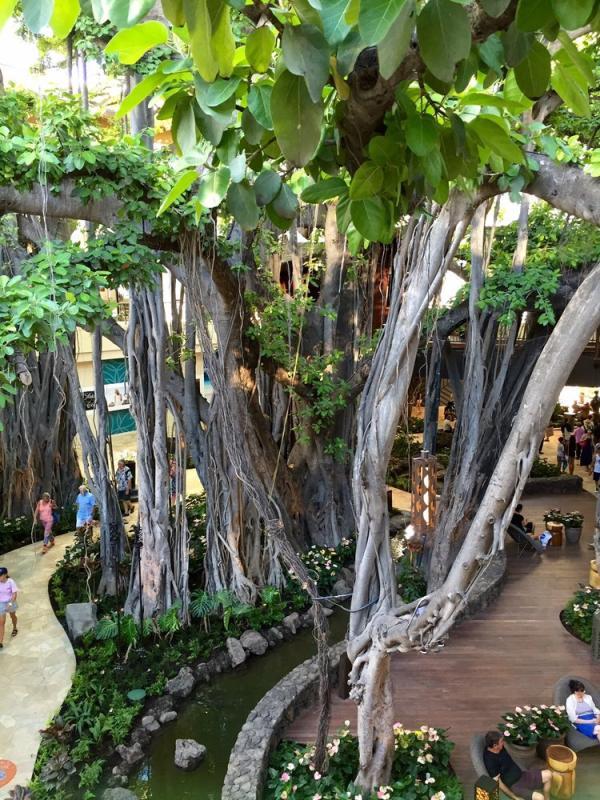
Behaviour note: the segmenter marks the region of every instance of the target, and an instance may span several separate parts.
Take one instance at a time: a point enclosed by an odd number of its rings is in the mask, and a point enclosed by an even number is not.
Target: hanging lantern
[[[481,776],[476,782],[474,786],[474,800],[500,800],[500,791],[498,782],[490,777],[485,776]]]
[[[426,450],[422,450],[421,455],[412,459],[412,473],[411,477],[412,495],[411,509],[412,521],[416,534],[420,537],[435,529],[436,516],[437,466],[437,459]]]

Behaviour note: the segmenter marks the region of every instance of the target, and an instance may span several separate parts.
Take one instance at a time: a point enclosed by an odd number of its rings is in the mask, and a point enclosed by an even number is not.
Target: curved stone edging
[[[277,683],[260,701],[248,717],[241,730],[231,753],[222,793],[221,800],[260,800],[262,793],[270,754],[278,744],[286,727],[294,720],[300,711],[313,704],[318,688],[318,673],[317,658],[313,657],[303,662]],[[342,642],[330,648],[330,681],[335,685],[340,658],[346,649],[346,643]]]
[[[578,475],[559,475],[561,476],[529,478],[526,483],[523,492],[523,496],[528,496],[544,494],[567,494],[579,492],[583,490],[583,478]]]

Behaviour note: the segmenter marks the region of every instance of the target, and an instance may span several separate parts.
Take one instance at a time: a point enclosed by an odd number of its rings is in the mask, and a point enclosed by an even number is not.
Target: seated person
[[[534,525],[531,521],[526,521],[522,513],[523,506],[520,502],[516,507],[513,516],[511,520],[511,524],[523,531],[529,533],[533,533],[534,529]]]
[[[591,695],[586,693],[584,684],[577,680],[570,680],[569,687],[571,693],[567,698],[565,706],[568,717],[572,724],[579,732],[592,739],[598,739],[600,742],[600,709],[597,708]]]
[[[488,774],[497,781],[502,792],[513,800],[549,800],[552,778],[552,772],[548,769],[541,770],[533,768],[523,771],[514,761],[504,747],[504,737],[497,731],[488,731],[485,736],[485,747],[483,755],[483,760]]]

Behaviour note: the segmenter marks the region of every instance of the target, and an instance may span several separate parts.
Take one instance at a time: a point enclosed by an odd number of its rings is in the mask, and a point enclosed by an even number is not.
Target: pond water
[[[166,800],[171,797],[180,800],[220,800],[230,752],[241,728],[250,712],[267,691],[295,667],[317,652],[312,629],[307,629],[260,657],[251,657],[248,663],[236,670],[213,679],[211,683],[200,686],[180,710],[178,719],[164,727],[153,739],[146,761],[131,784],[133,791],[146,800]],[[197,770],[188,773],[174,766],[175,740],[179,738],[193,738],[207,747],[207,757]],[[341,610],[330,617],[330,639],[332,643],[341,641],[345,635],[349,615]]]

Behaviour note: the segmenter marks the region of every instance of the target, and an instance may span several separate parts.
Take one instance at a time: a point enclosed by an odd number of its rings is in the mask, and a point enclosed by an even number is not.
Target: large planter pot
[[[568,544],[577,544],[580,539],[582,531],[582,527],[565,527],[565,532],[566,540]]]
[[[518,745],[505,739],[505,746],[510,754],[514,757],[523,768],[527,769],[535,763],[537,757],[536,750],[536,744],[528,745]]]
[[[564,745],[565,741],[565,736],[563,736],[556,738],[551,739],[541,738],[538,742],[536,749],[537,756],[542,760],[546,762],[547,749],[552,745]]]
[[[590,561],[589,585],[596,589],[600,589],[600,576],[598,572],[597,567],[596,560],[594,559]]]

